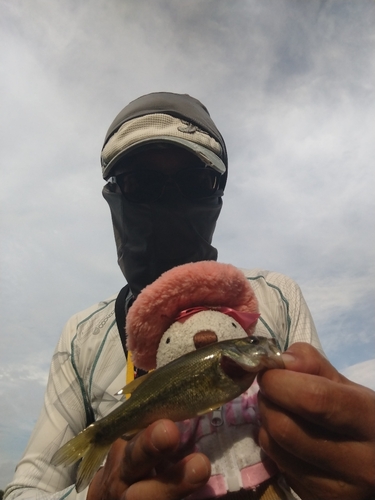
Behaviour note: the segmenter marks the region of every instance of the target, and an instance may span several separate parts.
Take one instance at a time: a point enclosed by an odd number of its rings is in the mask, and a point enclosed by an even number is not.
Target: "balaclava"
[[[222,206],[221,196],[226,183],[227,171],[227,155],[224,140],[212,120],[205,106],[189,95],[162,92],[145,95],[133,101],[120,112],[111,125],[106,136],[101,156],[104,179],[109,180],[103,189],[103,195],[110,207],[118,256],[118,262],[134,296],[138,295],[141,290],[160,276],[163,272],[181,264],[206,260],[217,260],[217,251],[211,244],[216,222]],[[111,182],[111,178],[116,175],[116,168],[126,160],[127,155],[136,153],[137,148],[167,144],[184,148],[198,156],[203,162],[221,173],[220,192],[211,197],[192,201],[179,196],[150,202],[135,203],[125,199],[117,185]]]

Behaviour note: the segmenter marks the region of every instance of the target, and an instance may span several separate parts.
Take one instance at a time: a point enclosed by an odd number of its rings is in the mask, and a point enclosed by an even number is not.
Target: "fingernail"
[[[152,432],[151,437],[151,441],[153,445],[157,451],[161,451],[167,447],[165,446],[169,444],[169,434],[167,429],[163,421],[160,421],[155,427]]]
[[[195,455],[186,465],[186,472],[185,477],[188,482],[194,484],[203,483],[207,481],[211,473],[210,469],[207,465],[207,461],[200,455]]]
[[[296,358],[290,353],[288,352],[283,352],[281,356],[283,360],[285,365],[289,364],[287,363],[292,363],[294,362]]]

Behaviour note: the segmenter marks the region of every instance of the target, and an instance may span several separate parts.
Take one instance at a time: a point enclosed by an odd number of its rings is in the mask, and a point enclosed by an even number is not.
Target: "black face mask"
[[[103,195],[110,207],[117,249],[119,265],[133,293],[136,297],[142,289],[156,279],[164,272],[178,265],[205,260],[217,260],[217,251],[211,244],[213,234],[222,205],[221,197],[216,196],[198,201],[185,200],[180,196],[175,196],[148,203],[134,203],[126,200],[115,184],[108,183],[103,189]]]

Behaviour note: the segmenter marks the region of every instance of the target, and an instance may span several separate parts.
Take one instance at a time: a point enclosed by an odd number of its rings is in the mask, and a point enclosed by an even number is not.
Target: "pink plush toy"
[[[130,309],[127,318],[128,348],[131,352],[135,366],[147,370],[162,366],[184,354],[204,345],[226,339],[243,337],[253,333],[259,316],[257,300],[249,282],[241,271],[232,265],[208,261],[181,265],[168,271],[141,292]],[[212,475],[206,487],[190,497],[196,499],[217,497],[244,489],[257,489],[265,481],[269,480],[277,471],[276,466],[264,454],[256,442],[259,425],[257,402],[258,385],[255,381],[244,394],[217,410],[204,416],[178,423],[181,433],[181,453],[200,451],[206,454],[211,461]],[[263,496],[264,492],[255,498],[287,498],[277,496],[273,488],[271,494]]]

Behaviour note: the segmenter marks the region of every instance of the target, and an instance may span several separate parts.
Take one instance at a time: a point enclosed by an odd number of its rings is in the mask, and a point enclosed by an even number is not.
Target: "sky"
[[[186,92],[204,102],[225,139],[229,155],[229,180],[214,240],[221,261],[243,267],[275,270],[293,278],[299,284],[312,313],[326,355],[337,369],[353,380],[375,390],[375,271],[374,191],[375,115],[375,3],[371,0],[313,0],[302,2],[295,0],[89,0],[0,0],[1,175],[0,192],[0,312],[1,316],[0,383],[1,409],[0,434],[0,490],[9,482],[40,411],[50,360],[62,328],[71,315],[118,292],[125,282],[117,263],[109,209],[101,194],[100,153],[106,130],[119,111],[130,101],[143,94],[156,91]]]

